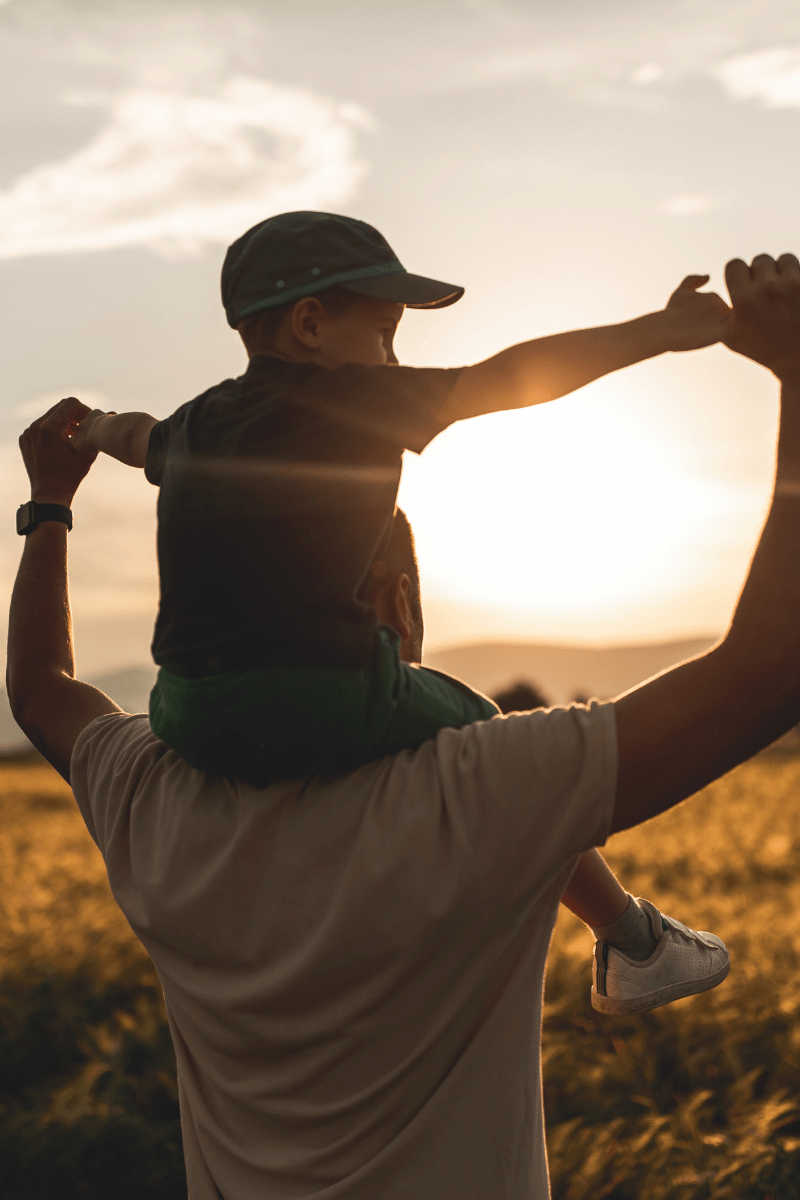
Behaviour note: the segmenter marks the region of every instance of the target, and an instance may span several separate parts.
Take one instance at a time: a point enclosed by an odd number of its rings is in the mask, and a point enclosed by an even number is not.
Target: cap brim
[[[347,282],[344,286],[348,289],[375,298],[403,304],[408,307],[422,309],[436,309],[448,306],[459,300],[464,294],[465,289],[451,284],[408,273],[403,271],[391,275]]]

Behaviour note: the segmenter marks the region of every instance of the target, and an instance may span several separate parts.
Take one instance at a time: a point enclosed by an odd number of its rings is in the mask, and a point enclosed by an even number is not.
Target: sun
[[[407,454],[399,500],[415,528],[424,592],[434,591],[470,604],[564,616],[603,612],[685,589],[701,566],[703,547],[718,542],[726,525],[743,509],[741,492],[698,476],[686,467],[678,447],[654,440],[607,396],[598,397],[596,388],[553,404],[461,422],[445,432],[418,458]]]

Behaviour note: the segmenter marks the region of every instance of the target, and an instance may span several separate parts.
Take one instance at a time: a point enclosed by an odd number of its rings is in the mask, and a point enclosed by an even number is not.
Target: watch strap
[[[72,512],[68,506],[30,501],[20,506],[17,511],[16,518],[17,533],[21,535],[27,535],[35,529],[44,521],[58,521],[66,524],[69,531],[72,527]]]

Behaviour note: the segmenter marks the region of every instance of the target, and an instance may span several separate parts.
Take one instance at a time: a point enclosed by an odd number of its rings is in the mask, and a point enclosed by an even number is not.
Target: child
[[[243,778],[259,786],[278,779],[342,769],[421,744],[445,725],[459,725],[497,713],[483,696],[400,664],[394,631],[381,627],[363,595],[370,569],[389,539],[404,449],[418,451],[456,419],[548,401],[613,370],[659,353],[710,344],[722,337],[728,310],[719,297],[695,292],[707,277],[689,277],[663,310],[620,325],[574,332],[517,345],[475,366],[452,370],[399,367],[391,343],[404,306],[436,309],[460,299],[464,289],[406,273],[379,232],[361,222],[331,214],[300,212],[269,218],[231,245],[222,270],[222,294],[229,324],[240,332],[251,360],[244,376],[218,384],[159,423],[145,414],[88,414],[75,434],[75,446],[88,445],[141,468],[159,489],[157,543],[162,596],[152,649],[160,673],[150,702],[153,731],[199,770]]]
[[[663,310],[624,324],[563,334],[515,346],[475,366],[453,370],[400,368],[391,343],[404,307],[439,308],[461,299],[462,288],[406,273],[382,235],[361,221],[325,213],[299,212],[273,217],[254,227],[229,248],[222,271],[222,296],[228,322],[243,338],[251,362],[244,376],[216,385],[160,423],[145,414],[89,414],[73,432],[75,446],[89,446],[140,468],[158,487],[158,546],[161,598],[152,651],[160,669],[149,707],[154,732],[198,769],[263,785],[279,779],[348,769],[406,748],[414,749],[441,729],[495,716],[497,706],[464,685],[401,661],[398,632],[381,623],[366,598],[373,562],[379,561],[390,536],[404,449],[419,451],[455,420],[552,400],[614,370],[660,353],[709,345],[722,338],[729,310],[717,295],[696,293],[708,277],[688,277]],[[634,922],[648,925],[648,946],[661,935],[640,909]]]

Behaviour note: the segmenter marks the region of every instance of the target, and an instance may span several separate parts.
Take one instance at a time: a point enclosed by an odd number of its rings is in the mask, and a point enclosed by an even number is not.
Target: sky
[[[219,271],[227,243],[269,214],[302,207],[349,213],[379,227],[409,270],[466,286],[465,299],[442,312],[407,312],[395,345],[409,365],[465,365],[529,337],[626,319],[661,308],[684,274],[707,272],[723,296],[726,260],[799,249],[800,8],[789,0],[393,0],[168,0],[0,0],[0,294],[3,397],[0,409],[0,489],[7,517],[0,532],[0,602],[5,612],[20,551],[12,514],[28,494],[16,442],[23,427],[65,394],[102,408],[166,414],[215,382],[244,371],[247,359],[219,304]],[[777,384],[765,371],[719,347],[641,363],[547,406],[460,423],[439,436],[420,458],[408,454],[400,496],[416,530],[429,647],[508,639],[598,645],[722,632],[729,619],[768,505],[777,417]],[[90,672],[146,661],[158,591],[155,555],[155,493],[138,471],[100,460],[76,497],[70,547],[78,668]]]

